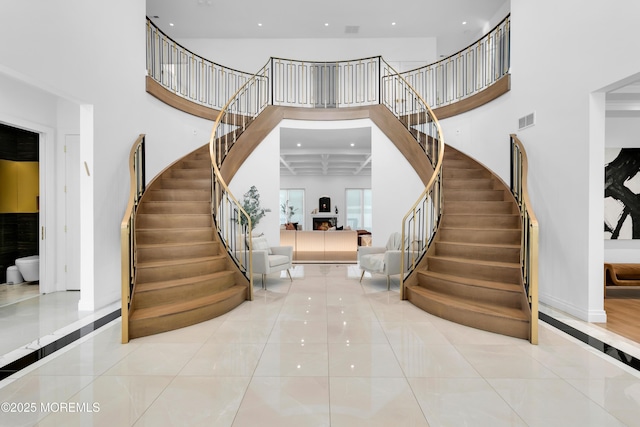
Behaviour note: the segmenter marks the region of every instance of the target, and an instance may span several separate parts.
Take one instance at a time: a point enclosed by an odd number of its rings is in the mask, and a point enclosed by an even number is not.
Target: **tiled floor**
[[[544,323],[540,323],[540,344],[534,347],[527,342],[460,326],[430,315],[399,299],[397,281],[388,292],[384,276],[366,277],[360,285],[358,267],[346,265],[308,265],[295,267],[293,284],[285,277],[269,275],[266,292],[256,285],[255,298],[222,317],[187,328],[121,344],[119,319],[0,383],[0,402],[4,402],[0,416],[0,425],[79,426],[170,426],[482,426],[640,426],[640,373],[612,359]]]
[[[18,348],[27,346],[40,338],[50,334],[76,321],[84,315],[89,313],[82,313],[77,310],[80,292],[56,292],[40,296],[37,284],[23,284],[21,285],[0,285],[0,362],[2,356]]]
[[[0,307],[37,296],[40,294],[38,282],[25,282],[17,284],[0,284]]]

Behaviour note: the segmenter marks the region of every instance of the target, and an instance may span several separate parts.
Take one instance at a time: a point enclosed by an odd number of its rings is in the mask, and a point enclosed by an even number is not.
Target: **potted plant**
[[[256,186],[251,186],[248,192],[243,195],[242,207],[251,219],[251,225],[253,230],[259,222],[261,218],[265,216],[267,212],[270,212],[271,210],[267,208],[262,208],[260,204],[260,196]],[[246,222],[245,218],[242,218],[242,224],[246,226]]]
[[[283,204],[281,204],[281,212],[286,218],[286,222],[287,224],[291,223],[292,218],[295,213],[298,210],[291,205],[289,205],[289,201],[288,200]]]

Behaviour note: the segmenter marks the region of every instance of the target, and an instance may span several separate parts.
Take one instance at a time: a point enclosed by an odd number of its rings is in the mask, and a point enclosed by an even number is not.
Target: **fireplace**
[[[335,227],[337,223],[337,216],[328,216],[317,216],[313,217],[313,230],[323,230],[325,231],[332,227]]]

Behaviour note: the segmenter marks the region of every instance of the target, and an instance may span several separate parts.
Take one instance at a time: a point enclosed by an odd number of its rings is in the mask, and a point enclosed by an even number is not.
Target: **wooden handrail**
[[[522,235],[522,242],[521,259],[523,279],[523,283],[527,291],[531,311],[530,328],[531,326],[530,341],[533,345],[538,343],[538,281],[539,225],[531,204],[528,189],[528,161],[525,149],[522,143],[515,134],[511,134],[512,151],[511,160],[511,189],[519,206],[523,226]]]
[[[145,135],[141,133],[134,143],[131,149],[129,158],[130,191],[127,205],[120,229],[121,251],[121,305],[122,343],[129,343],[129,338],[128,321],[132,290],[133,280],[135,276],[135,236],[134,231],[135,215],[138,203],[146,187],[145,176],[144,144],[145,140]]]

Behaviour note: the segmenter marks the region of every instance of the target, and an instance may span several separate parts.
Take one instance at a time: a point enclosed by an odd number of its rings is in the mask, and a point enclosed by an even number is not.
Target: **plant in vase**
[[[260,196],[256,186],[251,186],[248,192],[243,195],[242,207],[245,211],[251,220],[251,231],[256,227],[262,217],[263,218],[266,214],[266,213],[272,211],[267,208],[262,208],[260,202]],[[241,223],[246,226],[246,220],[243,216]]]
[[[286,226],[290,225],[292,221],[292,218],[295,213],[298,210],[291,205],[289,205],[288,199],[285,203],[281,204],[280,209],[281,207],[281,213],[285,216],[286,220]],[[294,229],[296,228],[291,228]]]

